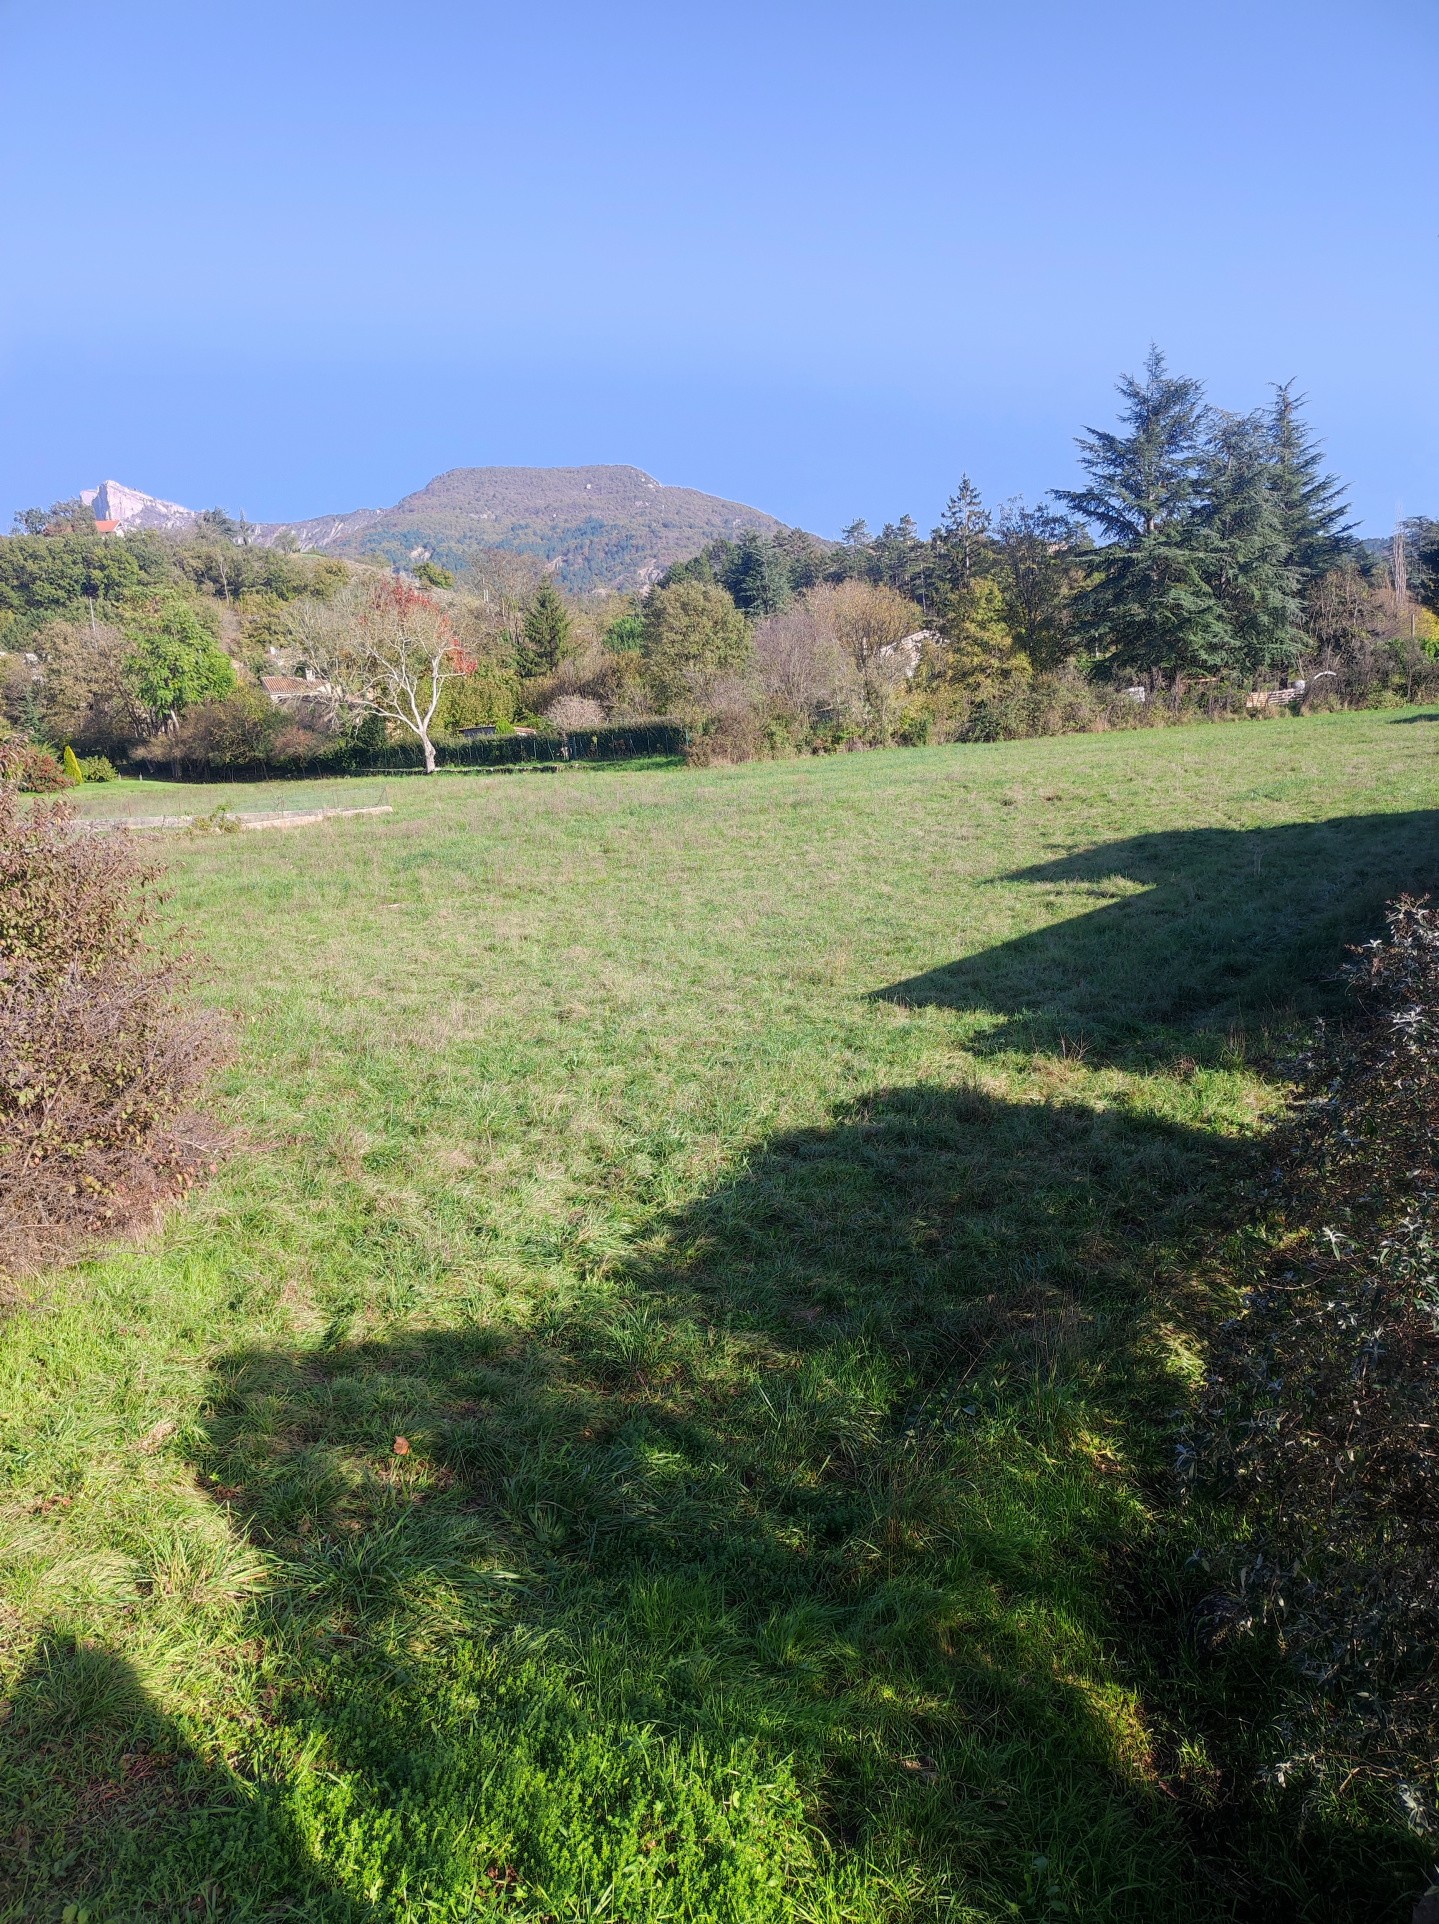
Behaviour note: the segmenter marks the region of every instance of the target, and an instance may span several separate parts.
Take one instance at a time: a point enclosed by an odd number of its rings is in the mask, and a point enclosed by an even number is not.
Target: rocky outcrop
[[[195,520],[198,511],[152,496],[108,478],[95,490],[83,490],[80,497],[93,507],[97,520],[113,520],[122,529],[183,529]]]

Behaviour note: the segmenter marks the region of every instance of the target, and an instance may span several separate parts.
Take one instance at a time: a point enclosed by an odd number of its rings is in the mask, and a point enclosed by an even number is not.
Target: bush
[[[701,727],[692,733],[686,751],[687,761],[693,766],[739,763],[757,758],[771,746],[765,713],[755,702],[746,698],[748,691],[738,684],[732,691],[722,691],[715,704],[715,711],[706,717]]]
[[[0,784],[13,784],[23,792],[38,793],[58,793],[75,784],[53,751],[38,744],[15,740],[0,743]]]
[[[82,779],[87,782],[110,782],[118,779],[117,772],[112,762],[105,755],[93,755],[79,758],[79,763]]]
[[[184,969],[177,957],[150,949],[146,932],[154,911],[153,879],[127,835],[80,832],[71,809],[58,804],[21,811],[12,784],[0,784],[0,1221],[6,1226],[0,1268],[9,1275],[66,1256],[95,1235],[114,1231],[188,1184],[212,1146],[183,1112],[221,1050],[215,1018],[184,1006]]]
[[[177,772],[188,769],[206,772],[263,763],[270,759],[287,724],[286,718],[260,688],[247,684],[220,698],[202,701],[185,712],[176,723],[133,751],[132,759],[151,766],[168,764]]]
[[[1194,1463],[1201,1480],[1237,1509],[1242,1533],[1217,1556],[1221,1590],[1210,1606],[1222,1636],[1265,1634],[1275,1638],[1296,1679],[1293,1746],[1308,1767],[1369,1771],[1404,1785],[1429,1781],[1439,1740],[1439,1140],[1439,910],[1403,899],[1390,912],[1388,938],[1365,948],[1347,974],[1360,1008],[1357,1023],[1321,1037],[1309,1067],[1311,1094],[1280,1148],[1264,1240],[1242,1314],[1222,1332],[1212,1359]],[[1413,1794],[1404,1801],[1409,1820],[1424,1814]]]
[[[1115,726],[1137,726],[1153,719],[1152,704],[1134,702],[1112,686],[1090,682],[1083,674],[1071,669],[1014,681],[977,699],[957,727],[958,738],[969,741],[1001,741],[1089,731]]]
[[[562,695],[549,704],[544,711],[543,720],[556,732],[594,729],[603,725],[606,719],[602,705],[589,697],[577,695]]]

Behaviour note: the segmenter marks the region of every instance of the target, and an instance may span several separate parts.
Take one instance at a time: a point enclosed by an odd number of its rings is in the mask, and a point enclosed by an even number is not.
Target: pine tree
[[[1080,490],[1054,490],[1055,496],[1121,547],[1130,548],[1186,516],[1192,508],[1204,462],[1202,440],[1208,416],[1201,382],[1169,375],[1161,350],[1151,346],[1142,383],[1127,374],[1116,385],[1126,404],[1120,413],[1130,432],[1124,435],[1093,429],[1077,439],[1081,464],[1090,478],[1090,486]]]
[[[763,541],[753,530],[748,530],[727,557],[719,578],[741,612],[753,619],[778,612],[789,599],[790,583],[785,559],[772,542]]]
[[[1151,347],[1142,382],[1129,375],[1119,380],[1124,434],[1092,429],[1077,442],[1090,485],[1078,490],[1054,490],[1055,496],[1107,539],[1097,553],[1095,574],[1078,601],[1081,628],[1118,668],[1134,672],[1185,672],[1209,667],[1227,655],[1229,636],[1206,573],[1210,542],[1202,517],[1201,477],[1206,465],[1204,438],[1209,416],[1200,382],[1169,374],[1161,351]]]
[[[571,619],[562,599],[551,581],[546,578],[538,587],[525,613],[516,659],[517,670],[523,679],[533,679],[553,673],[567,651],[571,630]]]
[[[1227,633],[1206,665],[1213,669],[1256,677],[1291,666],[1299,641],[1299,571],[1293,564],[1281,503],[1276,492],[1268,424],[1261,415],[1217,417],[1209,444],[1203,482],[1204,504],[1201,514],[1206,553],[1205,573]]]
[[[950,589],[964,592],[982,572],[989,558],[990,515],[984,507],[979,490],[965,472],[956,492],[947,501],[940,523],[931,537],[938,564]]]
[[[1294,383],[1274,384],[1274,397],[1267,424],[1271,466],[1271,486],[1289,565],[1300,573],[1301,585],[1342,564],[1354,548],[1350,536],[1356,523],[1345,519],[1349,509],[1344,487],[1337,476],[1323,471],[1323,451],[1303,418],[1306,396],[1293,394]]]
[[[1439,522],[1427,517],[1412,517],[1404,523],[1405,536],[1411,558],[1409,569],[1409,585],[1418,600],[1432,611],[1439,611]]]
[[[886,524],[870,545],[865,571],[875,580],[916,602],[924,609],[928,608],[931,595],[929,545],[919,537],[917,526],[912,516],[906,512],[896,524]]]

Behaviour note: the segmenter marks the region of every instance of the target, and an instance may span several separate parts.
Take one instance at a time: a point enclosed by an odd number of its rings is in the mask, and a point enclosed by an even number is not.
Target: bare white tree
[[[444,688],[453,679],[474,672],[476,661],[466,650],[443,607],[411,583],[388,575],[372,585],[357,581],[328,604],[314,603],[304,618],[304,633],[296,632],[296,642],[336,710],[346,706],[376,715],[413,735],[422,747],[427,774],[435,772],[436,758],[431,732]]]

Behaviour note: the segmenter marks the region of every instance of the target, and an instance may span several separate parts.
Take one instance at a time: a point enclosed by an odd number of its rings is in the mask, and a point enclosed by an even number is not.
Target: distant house
[[[116,519],[97,519],[94,524],[95,533],[102,535],[117,535],[121,529],[121,523]]]
[[[269,675],[260,677],[262,687],[277,706],[285,706],[293,702],[311,700],[317,697],[330,694],[330,685],[309,678],[279,675]]]
[[[343,710],[364,710],[364,704],[352,696],[334,688],[331,683],[313,676],[296,676],[273,674],[260,677],[260,684],[273,704],[301,725],[325,732],[334,728]]]

